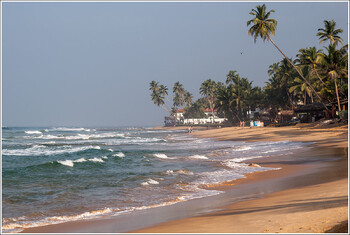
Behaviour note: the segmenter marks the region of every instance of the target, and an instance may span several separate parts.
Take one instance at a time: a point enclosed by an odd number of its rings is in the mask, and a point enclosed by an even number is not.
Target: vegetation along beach
[[[163,67],[155,61],[156,54],[172,47],[179,51],[187,44],[196,47],[179,36],[174,42],[157,47],[150,42],[168,36],[172,17],[176,14],[177,32],[184,30],[181,19],[193,14],[197,8],[205,12],[213,7],[226,12],[226,3],[173,3],[172,8],[166,3],[93,3],[93,11],[81,2],[54,8],[36,3],[54,14],[44,16],[52,19],[59,16],[55,10],[69,6],[67,12],[87,12],[87,18],[103,13],[91,23],[114,19],[113,24],[104,24],[98,29],[99,55],[83,57],[96,57],[100,60],[89,67],[85,60],[69,81],[48,76],[30,93],[42,94],[35,103],[43,113],[35,112],[32,105],[24,115],[17,107],[14,112],[9,102],[18,89],[11,86],[11,80],[22,76],[11,75],[10,59],[18,56],[8,56],[11,40],[4,36],[5,60],[4,91],[4,120],[2,128],[2,233],[276,233],[348,233],[348,58],[347,29],[340,28],[338,23],[327,15],[314,26],[313,36],[318,43],[312,46],[309,41],[291,55],[286,43],[277,40],[279,17],[293,25],[293,19],[279,15],[279,3],[272,9],[269,3],[258,2],[255,7],[244,12],[245,22],[234,30],[237,35],[243,33],[251,48],[268,47],[269,53],[278,53],[277,60],[265,68],[265,73],[258,76],[266,77],[264,86],[253,85],[254,80],[242,75],[246,73],[235,63],[220,67],[222,77],[215,73],[203,72],[195,94],[183,76],[171,77],[175,70],[193,66],[208,59],[198,55],[190,62],[186,60],[192,52],[181,57],[184,63],[180,68],[167,61],[170,53],[159,57],[167,63]],[[5,35],[10,34],[8,22],[15,19],[13,12],[19,12],[14,5],[5,5]],[[110,60],[106,49],[110,39],[120,41]],[[113,80],[98,68],[112,63],[113,73],[119,74]],[[90,72],[99,70],[98,78],[79,80],[85,69]],[[246,54],[239,43],[232,43],[238,57],[234,57],[235,62]],[[58,69],[51,64],[34,74],[54,74]],[[58,103],[49,96],[44,96],[46,83],[58,98]],[[216,32],[229,14],[218,16],[220,24],[212,23]],[[95,43],[86,39],[74,46],[86,45],[93,50]],[[291,37],[303,41],[303,36],[290,32]],[[110,38],[102,34],[106,30],[117,34]],[[128,64],[139,59],[143,62],[130,68]],[[171,78],[160,78],[163,68]],[[150,29],[144,23],[152,20],[157,19]],[[138,18],[138,14],[145,14],[145,8],[154,12]],[[81,27],[86,29],[87,22],[78,21]],[[195,41],[201,48],[211,45]],[[68,73],[74,65],[64,66]],[[215,41],[215,46],[228,40]],[[136,50],[139,42],[143,50]],[[130,36],[137,31],[141,36]],[[57,88],[64,83],[63,91]],[[80,95],[74,99],[73,92]],[[29,106],[29,102],[19,101]],[[249,70],[255,69],[252,63]]]

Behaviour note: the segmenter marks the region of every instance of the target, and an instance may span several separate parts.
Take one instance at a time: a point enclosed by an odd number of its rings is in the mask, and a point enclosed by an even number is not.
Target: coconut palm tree
[[[318,30],[319,32],[315,35],[318,36],[319,36],[320,42],[321,43],[328,40],[330,41],[330,44],[334,44],[337,45],[338,43],[338,42],[342,44],[343,39],[339,36],[337,35],[343,32],[343,30],[341,29],[335,29],[336,25],[336,22],[333,20],[330,21],[324,20],[324,28],[319,28]]]
[[[301,53],[297,54],[297,58],[298,57],[296,60],[302,68],[306,66],[312,68],[311,73],[316,75],[323,85],[325,85],[324,81],[322,79],[319,74],[317,70],[317,65],[319,65],[319,62],[322,50],[317,50],[316,47],[312,47],[305,49],[303,48],[298,51]]]
[[[347,50],[341,49],[343,50],[337,50],[336,48],[336,44],[330,44],[329,46],[324,48],[327,50],[328,54],[322,54],[321,56],[320,63],[322,67],[321,71],[329,78],[334,82],[339,111],[341,111],[339,96],[338,89],[337,79],[343,77],[347,78],[348,76],[348,68],[347,70],[348,57]]]
[[[188,108],[189,107],[190,107],[193,101],[193,96],[190,92],[186,91],[185,92],[183,98],[184,102]]]
[[[311,90],[307,85],[304,80],[300,79],[299,77],[295,77],[294,81],[292,82],[294,83],[293,85],[289,87],[289,92],[299,94],[297,95],[301,95],[302,98],[303,96],[304,101],[304,105],[306,105],[308,100],[307,97],[310,97],[311,99],[312,104],[313,102],[313,98]],[[310,79],[310,75],[312,74],[308,71],[312,69],[309,67],[304,67],[302,71],[303,71],[305,77]]]
[[[250,14],[254,16],[255,17],[247,22],[247,26],[251,25],[252,23],[252,27],[248,30],[248,35],[253,36],[254,38],[254,42],[256,42],[257,38],[260,37],[265,41],[267,38],[276,48],[286,59],[294,68],[298,73],[301,78],[305,81],[310,88],[320,100],[322,100],[318,93],[315,90],[310,83],[306,80],[302,74],[292,61],[287,57],[275,43],[272,39],[270,35],[274,36],[277,25],[277,21],[274,19],[269,18],[271,13],[276,11],[272,10],[271,10],[267,12],[265,4],[261,5],[259,5],[248,14]],[[328,109],[325,104],[322,105],[325,107],[327,111]]]
[[[173,87],[173,91],[174,95],[173,99],[174,105],[175,107],[182,106],[184,103],[184,96],[185,90],[180,82],[176,82]]]
[[[214,117],[215,117],[214,112],[214,106],[216,89],[216,85],[215,81],[209,79],[205,81],[201,84],[200,90],[200,94],[204,96],[207,100],[209,104],[212,114],[213,119],[213,123],[215,122]]]
[[[150,88],[148,89],[152,91],[151,96],[152,101],[158,106],[162,107],[163,108],[170,113],[171,113],[170,109],[165,105],[164,98],[168,93],[167,94],[167,90],[166,86],[162,85],[157,85],[160,83],[153,81],[150,84]]]
[[[280,65],[278,61],[277,63],[273,63],[275,64],[269,66],[268,74],[269,76],[273,76],[278,73],[278,71],[280,67],[279,65]]]
[[[153,91],[154,92],[155,91],[156,93],[159,89],[159,84],[158,86],[159,83],[153,80],[150,84],[150,86],[149,90]]]
[[[159,92],[152,92],[151,96],[152,100],[156,105],[161,107],[163,108],[171,114],[171,112],[169,108],[165,105],[164,98]]]

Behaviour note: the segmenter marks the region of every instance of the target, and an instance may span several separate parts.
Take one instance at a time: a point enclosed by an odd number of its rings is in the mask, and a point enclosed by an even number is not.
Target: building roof
[[[179,110],[178,108],[177,113],[184,113],[184,108],[180,109]],[[203,109],[203,112],[212,112],[211,109]],[[217,109],[214,109],[214,112],[217,112]]]
[[[314,103],[306,105],[304,105],[295,109],[294,111],[296,112],[300,112],[317,111],[321,111],[325,109],[323,105],[322,104],[318,102],[314,102]]]

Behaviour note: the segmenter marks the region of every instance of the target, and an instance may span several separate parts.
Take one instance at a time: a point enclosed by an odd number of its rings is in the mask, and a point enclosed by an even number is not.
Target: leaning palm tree
[[[320,96],[319,95],[308,81],[304,77],[297,67],[295,65],[281,50],[275,43],[272,39],[270,35],[275,35],[275,31],[277,26],[277,21],[274,19],[269,18],[271,13],[276,11],[272,10],[271,10],[267,12],[265,4],[261,5],[260,7],[260,5],[256,6],[256,9],[252,9],[252,10],[249,14],[253,15],[255,17],[247,22],[247,26],[251,25],[252,23],[252,27],[248,30],[248,35],[255,37],[254,38],[254,42],[256,42],[257,38],[260,37],[265,41],[267,38],[276,48],[286,59],[294,68],[298,73],[299,75],[306,83],[320,100],[322,100]],[[327,111],[328,109],[325,104],[322,105],[325,107]]]
[[[324,20],[324,28],[319,28],[318,30],[319,32],[315,35],[318,36],[319,36],[320,42],[321,43],[328,40],[330,41],[330,44],[335,44],[336,46],[338,42],[342,44],[343,39],[339,36],[337,35],[343,32],[343,30],[341,29],[335,29],[336,25],[336,23],[334,20],[330,21]]]
[[[298,77],[296,77],[293,82],[293,84],[290,88],[289,86],[289,92],[294,93],[300,95],[304,100],[304,105],[306,105],[308,100],[307,97],[310,97],[311,99],[312,104],[313,102],[313,98],[311,90],[307,85],[304,80],[303,80]],[[310,72],[311,68],[309,67],[304,67],[303,70],[304,76],[308,78],[310,78],[311,73]]]
[[[171,114],[171,110],[165,105],[164,98],[159,92],[152,92],[151,96],[152,100],[154,103],[156,105],[161,107],[167,111]]]
[[[168,90],[167,86],[161,85],[159,85],[158,89],[160,94],[164,97],[165,97],[165,98],[169,104],[171,103],[169,99],[168,98]]]
[[[215,119],[214,110],[214,104],[215,100],[216,86],[217,88],[215,81],[208,79],[201,84],[200,90],[200,94],[204,96],[208,102],[211,110],[213,119],[212,122],[215,123],[214,117]]]
[[[158,86],[159,83],[153,80],[150,84],[150,86],[149,90],[154,91],[152,92],[157,92],[159,89],[159,84]]]

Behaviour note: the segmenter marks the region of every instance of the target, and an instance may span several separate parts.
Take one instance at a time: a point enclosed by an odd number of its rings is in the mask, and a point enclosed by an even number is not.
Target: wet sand
[[[284,140],[314,142],[311,148],[304,151],[295,156],[283,159],[271,158],[250,160],[262,166],[278,167],[282,169],[272,171],[253,173],[244,178],[213,187],[212,189],[225,190],[224,194],[216,196],[193,200],[169,206],[145,210],[130,214],[96,220],[78,221],[27,229],[22,232],[31,233],[116,233],[122,232],[147,233],[248,233],[277,232],[281,233],[290,232],[295,233],[337,231],[343,232],[347,229],[348,213],[348,172],[347,149],[348,144],[347,127],[318,128],[305,126],[270,128],[225,128],[199,131],[195,130],[194,135],[200,137],[208,137],[226,140],[253,141],[280,141]]]

